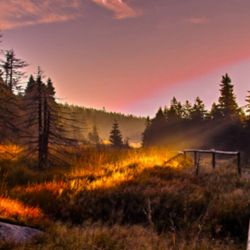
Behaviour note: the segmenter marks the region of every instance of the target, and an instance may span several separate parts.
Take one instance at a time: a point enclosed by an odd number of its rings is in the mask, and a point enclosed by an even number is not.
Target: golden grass
[[[152,149],[145,151],[140,150],[136,151],[132,151],[124,158],[114,163],[108,163],[97,166],[87,166],[83,163],[78,163],[76,168],[72,168],[74,169],[66,176],[70,179],[70,184],[73,189],[83,188],[87,190],[106,189],[119,185],[123,183],[131,180],[141,173],[146,169],[150,169],[156,166],[162,166],[167,160],[173,156],[176,152],[172,152],[165,150],[160,150]],[[171,163],[171,167],[175,168],[179,167],[179,162],[173,161]]]
[[[42,212],[39,208],[33,207],[28,206],[19,201],[4,197],[0,197],[0,214],[2,218],[7,219],[18,219],[18,220],[23,222],[30,221],[35,221],[40,220],[45,217],[44,216]]]

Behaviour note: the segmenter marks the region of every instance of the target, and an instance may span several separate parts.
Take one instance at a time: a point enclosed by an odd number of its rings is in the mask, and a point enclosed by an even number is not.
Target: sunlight
[[[0,147],[0,159],[10,160],[14,160],[15,159],[23,152],[23,148],[17,145],[12,144],[8,145],[1,144]]]
[[[0,197],[0,213],[2,218],[13,218],[18,219],[23,221],[30,220],[42,219],[44,216],[42,212],[39,208],[32,207],[25,205],[19,201],[10,199],[11,198]]]
[[[105,164],[95,167],[80,167],[81,164],[68,175],[71,189],[82,189],[89,190],[102,189],[106,189],[114,187],[119,185],[125,182],[130,181],[134,179],[138,176],[144,171],[148,169],[154,168],[156,166],[164,166],[164,162],[172,157],[176,153],[175,151],[171,151],[155,149],[153,149],[146,151],[134,151],[130,152],[128,156],[124,159],[119,160],[113,164]],[[170,167],[177,168],[179,165],[178,160],[171,162]]]

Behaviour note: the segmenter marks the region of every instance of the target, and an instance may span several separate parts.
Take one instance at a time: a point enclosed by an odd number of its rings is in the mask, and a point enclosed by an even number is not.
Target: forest
[[[250,149],[249,147],[250,131],[250,98],[249,93],[246,93],[246,101],[244,106],[240,107],[237,102],[234,92],[234,86],[231,79],[228,74],[222,76],[220,86],[220,95],[217,103],[212,104],[211,110],[207,110],[200,96],[196,98],[194,104],[191,104],[188,100],[183,104],[174,97],[169,107],[160,108],[153,119],[147,119],[147,123],[146,128],[143,134],[143,145],[145,146],[160,145],[173,147],[173,144],[180,148],[188,147],[205,148],[216,148],[226,150],[238,150],[248,153]]]

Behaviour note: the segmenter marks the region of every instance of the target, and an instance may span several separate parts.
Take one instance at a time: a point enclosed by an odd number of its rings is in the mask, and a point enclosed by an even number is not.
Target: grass
[[[97,224],[81,226],[82,227],[72,227],[60,224],[55,224],[53,227],[49,228],[46,234],[30,243],[22,245],[16,245],[4,242],[0,243],[0,249],[9,250],[7,249],[20,250],[31,250],[35,249],[46,250],[58,249],[73,250],[79,249],[84,250],[94,250],[98,249],[103,250],[219,250],[223,249],[228,250],[236,250],[245,249],[238,246],[231,241],[224,243],[220,241],[207,238],[204,238],[200,240],[192,240],[183,235],[179,235],[175,237],[171,234],[159,235],[151,229],[138,226],[119,226],[121,225],[108,226]]]
[[[61,249],[188,249],[244,249],[247,237],[248,223],[250,216],[250,181],[245,178],[239,178],[236,174],[233,166],[224,162],[221,166],[214,171],[210,169],[204,169],[199,176],[195,176],[193,167],[189,160],[185,161],[181,159],[164,164],[175,152],[163,149],[143,149],[117,151],[110,149],[81,148],[78,152],[70,151],[71,161],[71,167],[63,168],[59,166],[41,173],[25,165],[28,161],[24,161],[22,157],[2,162],[3,180],[2,191],[5,195],[1,199],[7,203],[15,202],[17,209],[11,213],[11,205],[5,207],[5,217],[16,218],[17,221],[21,220],[32,226],[38,223],[42,225],[45,217],[51,222],[45,225],[49,226],[48,233],[41,239],[25,246],[9,246],[16,249],[41,249],[57,249],[55,244],[62,244]],[[26,214],[14,215],[18,211],[30,211],[34,211],[33,222]],[[102,245],[98,246],[100,237]],[[56,222],[56,227],[50,226]]]
[[[1,218],[2,220],[17,221],[20,223],[35,224],[39,224],[39,222],[46,218],[45,217],[40,209],[36,207],[32,207],[25,204],[19,201],[4,197],[0,197],[0,210]]]

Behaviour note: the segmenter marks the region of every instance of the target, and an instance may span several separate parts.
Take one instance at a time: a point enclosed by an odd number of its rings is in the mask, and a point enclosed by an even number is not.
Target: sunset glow
[[[14,48],[18,54],[31,63],[29,71],[33,73],[39,64],[44,70],[46,75],[54,79],[58,97],[62,101],[101,109],[105,106],[108,110],[145,115],[152,115],[159,106],[169,104],[170,95],[184,91],[192,100],[199,94],[208,106],[217,99],[218,85],[222,74],[228,72],[235,83],[240,104],[244,106],[244,98],[248,89],[250,52],[249,11],[250,4],[248,0],[208,1],[183,1],[121,0],[77,0],[71,1],[59,0],[38,2],[33,0],[11,1],[6,2],[0,1],[0,19],[4,37],[2,47],[7,48]],[[194,89],[197,87],[204,90],[202,94]],[[214,94],[208,94],[212,89]]]

